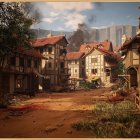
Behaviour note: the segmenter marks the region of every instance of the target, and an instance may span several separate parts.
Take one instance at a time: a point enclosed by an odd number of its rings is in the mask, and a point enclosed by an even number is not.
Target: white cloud
[[[42,21],[46,22],[51,24],[52,22],[53,24],[54,20],[53,18],[43,18]]]
[[[46,4],[56,10],[63,11],[67,10],[82,11],[89,10],[93,8],[93,4],[88,2],[50,2],[46,3]]]
[[[63,31],[65,29],[63,27],[59,27],[55,30],[59,31]]]
[[[78,26],[79,23],[83,23],[86,19],[86,16],[82,15],[78,13],[75,13],[71,14],[66,17],[65,16],[66,20],[65,24],[66,28],[70,28],[76,30]]]
[[[59,13],[54,12],[50,12],[50,16],[53,17],[55,17],[59,15]]]
[[[84,16],[84,12],[89,10],[93,9],[93,3],[89,2],[47,2],[43,3],[38,3],[36,4],[36,8],[42,13],[42,17],[41,22],[46,22],[50,25],[52,23],[55,28],[55,24],[57,28],[62,29],[57,26],[59,26],[63,28],[65,31],[65,28],[73,29],[76,30],[78,26],[79,23],[83,23],[86,22],[87,19],[85,15]]]

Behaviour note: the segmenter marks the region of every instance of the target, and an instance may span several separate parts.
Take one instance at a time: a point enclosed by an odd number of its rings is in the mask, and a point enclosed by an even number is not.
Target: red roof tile
[[[116,52],[120,52],[118,51],[122,48],[119,46],[113,46],[113,51]]]
[[[19,53],[24,54],[28,56],[40,58],[44,58],[43,57],[40,53],[40,52],[34,49],[28,49],[28,50],[24,48],[20,47],[18,47],[16,52]]]
[[[121,50],[124,50],[129,48],[130,47],[130,43],[131,45],[134,41],[138,40],[139,43],[140,41],[140,33],[138,34],[134,37],[131,39],[130,37],[130,39],[125,41],[123,45],[121,46]]]
[[[113,52],[110,52],[106,50],[98,48],[97,50],[101,52],[102,53],[107,56],[112,57],[118,61],[121,59],[120,57]]]
[[[49,37],[43,38],[39,38],[35,40],[33,40],[32,45],[35,47],[41,47],[47,45],[54,45],[60,41],[60,40],[65,39],[68,45],[68,43],[65,37],[66,36],[51,36]]]
[[[84,54],[83,52],[70,52],[69,54],[68,52],[66,56],[67,60],[76,60],[81,58]]]
[[[104,50],[110,51],[110,50],[112,46],[111,45],[112,43],[110,41],[106,40],[103,42],[98,42],[86,44],[82,44],[80,47],[80,50],[78,51],[87,53],[94,48],[97,48],[101,45],[102,46]]]

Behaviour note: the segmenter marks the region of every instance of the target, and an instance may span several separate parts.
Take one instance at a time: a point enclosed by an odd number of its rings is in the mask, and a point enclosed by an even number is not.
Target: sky
[[[93,28],[101,28],[109,26],[118,25],[131,25],[138,26],[138,19],[140,15],[140,9],[138,9],[138,6],[140,6],[140,2],[34,2],[33,4],[36,10],[40,12],[41,14],[41,19],[39,23],[35,23],[32,27],[33,28],[37,28],[49,30],[62,31],[73,31],[77,30],[78,26],[78,24],[85,23],[88,27]]]

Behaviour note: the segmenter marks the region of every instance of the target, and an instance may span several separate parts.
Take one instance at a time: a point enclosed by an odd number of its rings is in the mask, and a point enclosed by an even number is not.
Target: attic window
[[[96,47],[101,48],[103,48],[103,46],[104,45],[100,44]]]
[[[51,54],[52,52],[52,48],[50,46],[48,49],[48,53]]]
[[[91,47],[90,46],[86,46],[86,49],[91,49]]]
[[[97,69],[91,69],[91,73],[93,74],[97,74]]]

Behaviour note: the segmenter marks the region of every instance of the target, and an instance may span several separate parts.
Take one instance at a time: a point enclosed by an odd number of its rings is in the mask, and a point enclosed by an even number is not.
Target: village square
[[[71,34],[60,32],[54,33],[52,28],[47,34],[45,30],[36,28],[32,29],[30,27],[34,24],[34,19],[38,18],[36,14],[30,13],[30,10],[35,10],[30,3],[26,4],[22,3],[10,3],[0,2],[0,52],[0,138],[114,138],[139,138],[140,136],[140,77],[140,19],[139,17],[135,28],[130,25],[115,26],[115,25],[101,29],[93,29],[91,33],[85,23],[78,23],[78,29]],[[26,13],[29,9],[30,16]],[[53,23],[47,19],[48,23]],[[58,16],[57,14],[53,14],[53,16]],[[138,5],[135,9],[139,9]],[[38,36],[44,34],[44,36]]]

